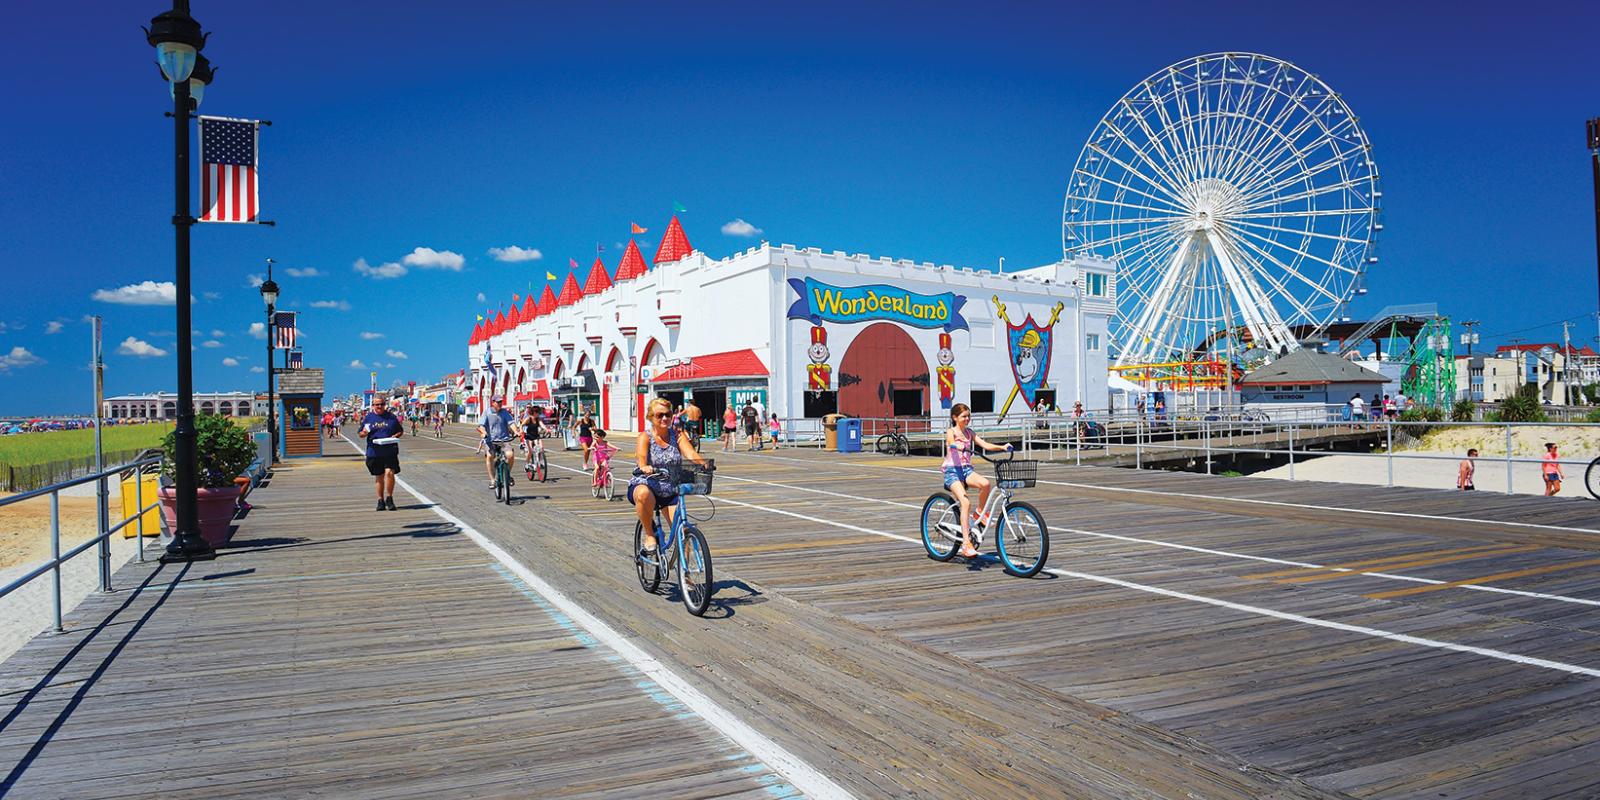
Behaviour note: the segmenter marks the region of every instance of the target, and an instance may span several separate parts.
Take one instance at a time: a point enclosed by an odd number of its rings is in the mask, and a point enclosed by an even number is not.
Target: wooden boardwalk
[[[553,453],[555,481],[517,486],[515,506],[495,505],[464,429],[448,440],[407,442],[405,481],[787,753],[858,797],[1564,797],[1600,795],[1600,619],[1600,503],[1048,465],[1027,495],[1052,524],[1052,571],[1030,581],[1007,577],[992,561],[932,563],[915,540],[917,508],[936,483],[936,460],[796,452],[719,454],[715,507],[696,499],[716,558],[718,599],[707,619],[690,618],[670,596],[641,593],[628,564],[632,508],[591,498],[574,454]],[[143,589],[90,600],[66,637],[42,637],[2,666],[0,756],[18,797],[169,796],[778,796],[795,791],[780,773],[658,690],[429,508],[376,514],[356,460],[334,457],[281,470],[223,558],[186,571],[125,569],[118,585],[144,581]]]

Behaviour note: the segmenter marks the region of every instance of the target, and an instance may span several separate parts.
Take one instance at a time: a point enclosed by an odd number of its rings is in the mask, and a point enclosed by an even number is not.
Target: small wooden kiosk
[[[284,458],[323,456],[323,437],[320,423],[324,390],[324,371],[318,367],[289,370],[280,370],[278,375],[280,404],[279,409],[282,454]]]

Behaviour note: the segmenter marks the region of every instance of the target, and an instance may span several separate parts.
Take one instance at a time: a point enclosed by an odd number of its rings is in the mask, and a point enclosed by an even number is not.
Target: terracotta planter
[[[197,488],[197,511],[200,533],[207,543],[215,547],[225,544],[231,536],[231,524],[234,518],[238,499],[242,489],[237,486],[222,488]],[[159,492],[162,509],[169,530],[176,530],[176,493],[174,487],[162,487]]]

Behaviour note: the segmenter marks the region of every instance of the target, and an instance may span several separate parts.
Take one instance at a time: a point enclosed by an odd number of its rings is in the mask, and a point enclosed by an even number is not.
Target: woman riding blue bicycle
[[[636,446],[636,466],[628,488],[628,498],[633,503],[644,532],[642,554],[653,554],[657,546],[652,520],[657,508],[661,508],[669,525],[672,521],[679,500],[678,487],[661,473],[673,474],[686,458],[704,467],[709,462],[697,452],[686,432],[671,423],[672,403],[659,397],[649,403],[646,414],[649,430],[638,435]]]
[[[980,494],[977,507],[981,509],[987,508],[990,493],[993,487],[992,481],[975,471],[971,463],[974,446],[988,452],[1011,451],[1011,445],[997,445],[986,441],[970,429],[971,410],[965,403],[955,403],[951,410],[951,425],[945,433],[946,453],[943,465],[943,479],[945,488],[953,494],[960,506],[962,544],[959,554],[965,558],[972,558],[978,555],[971,536],[972,516],[972,503],[967,489],[977,489]],[[987,515],[976,521],[979,526],[987,525]]]

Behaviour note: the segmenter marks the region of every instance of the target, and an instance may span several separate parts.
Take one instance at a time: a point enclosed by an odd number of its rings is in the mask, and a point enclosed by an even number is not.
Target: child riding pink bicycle
[[[610,465],[611,457],[620,449],[608,444],[604,430],[596,426],[593,430],[593,438],[592,453],[595,463],[593,470],[592,495],[597,498],[602,497],[609,501],[614,495],[614,486],[612,472]]]

